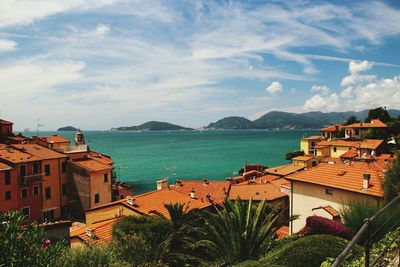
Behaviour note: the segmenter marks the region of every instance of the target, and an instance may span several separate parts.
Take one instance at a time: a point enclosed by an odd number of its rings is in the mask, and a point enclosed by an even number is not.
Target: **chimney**
[[[178,179],[180,180],[176,180],[175,185],[177,187],[181,187],[182,185],[182,180]]]
[[[157,188],[157,190],[165,189],[168,188],[168,182],[166,178],[159,180],[156,182]]]
[[[203,184],[204,186],[208,186],[209,184],[209,182],[207,178],[203,179]]]
[[[132,206],[135,204],[135,198],[132,196],[127,196],[126,199],[127,199],[127,203]]]
[[[367,173],[363,174],[363,189],[368,189],[370,185],[369,183],[370,179],[370,174],[365,174]]]
[[[193,187],[190,193],[190,197],[193,199],[197,198],[196,197],[196,192]]]
[[[86,235],[90,237],[92,239],[93,239],[97,236],[95,234],[95,229],[89,228],[90,227],[86,228]]]
[[[212,194],[208,193],[206,195],[207,200],[210,202],[211,200],[211,195]]]

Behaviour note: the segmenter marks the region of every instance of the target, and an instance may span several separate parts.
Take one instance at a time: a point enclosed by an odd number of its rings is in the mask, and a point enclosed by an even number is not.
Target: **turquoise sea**
[[[141,193],[155,189],[155,181],[167,176],[171,182],[177,179],[201,179],[205,178],[219,180],[223,180],[237,172],[245,163],[261,163],[268,167],[288,163],[284,158],[286,152],[293,151],[299,149],[300,137],[318,134],[317,130],[287,130],[272,131],[250,130],[238,130],[236,131],[181,131],[137,132],[89,131],[84,132],[87,143],[91,149],[112,156],[115,162],[115,169],[119,179],[133,185],[135,193]],[[58,134],[73,140],[75,132],[41,132],[40,135]]]

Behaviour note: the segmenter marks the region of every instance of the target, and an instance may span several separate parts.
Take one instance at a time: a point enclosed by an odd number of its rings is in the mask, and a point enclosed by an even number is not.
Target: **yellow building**
[[[322,141],[318,142],[315,146],[316,154],[317,157],[327,157],[338,158],[345,153],[352,149],[356,150],[360,157],[375,156],[380,154],[382,145],[384,140],[366,139],[362,141],[333,140],[327,141]]]
[[[364,200],[378,203],[383,200],[383,190],[381,186],[382,173],[379,172],[372,167],[365,163],[355,163],[350,165],[344,164],[322,164],[316,167],[308,169],[304,171],[292,174],[285,178],[291,182],[290,199],[290,215],[299,215],[299,219],[292,221],[290,227],[290,233],[295,233],[301,230],[305,225],[307,217],[317,215],[333,219],[340,219],[340,210],[350,202],[356,200]]]
[[[305,154],[310,155],[316,155],[316,151],[315,147],[319,141],[325,140],[325,138],[321,136],[309,136],[311,137],[303,138],[301,139],[300,144],[300,150],[304,152]]]

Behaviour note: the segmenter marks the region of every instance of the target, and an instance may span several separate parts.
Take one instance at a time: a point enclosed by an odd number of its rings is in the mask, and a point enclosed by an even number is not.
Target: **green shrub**
[[[289,243],[280,248],[273,251],[264,258],[258,261],[256,261],[254,266],[271,266],[275,265],[280,266],[301,267],[305,266],[310,267],[318,267],[328,258],[334,258],[338,256],[346,246],[348,242],[347,240],[329,235],[313,235],[304,237]],[[356,253],[360,253],[362,248],[356,247]],[[241,266],[252,266],[250,265],[238,265]]]
[[[111,247],[107,245],[94,245],[78,248],[74,248],[65,250],[56,266],[59,267],[82,266],[87,267],[114,266],[131,266],[131,265],[118,259],[117,254],[113,251]]]

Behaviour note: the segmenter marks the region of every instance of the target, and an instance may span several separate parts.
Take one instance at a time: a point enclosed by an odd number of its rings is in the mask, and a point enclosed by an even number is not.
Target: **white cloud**
[[[339,96],[335,93],[332,94],[328,96],[322,96],[318,94],[313,96],[313,97],[306,101],[303,108],[308,111],[336,111],[339,106]]]
[[[373,65],[374,64],[365,60],[359,63],[352,60],[349,64],[349,69],[350,75],[347,76],[343,78],[341,82],[341,86],[347,86],[363,82],[370,81],[376,78],[376,76],[372,75],[367,75],[361,74],[359,73],[364,72],[371,69]]]
[[[16,50],[17,43],[15,41],[11,40],[4,39],[0,39],[0,53],[3,52],[13,51]]]
[[[314,85],[311,87],[311,91],[315,92],[319,92],[323,95],[327,95],[329,93],[330,89],[325,85],[320,86],[316,85]]]
[[[102,36],[106,34],[110,31],[110,27],[106,25],[102,24],[98,24],[95,31],[95,34],[99,36]]]
[[[275,81],[273,82],[266,88],[266,92],[270,94],[270,95],[274,95],[278,93],[283,91],[283,85],[279,82]]]

